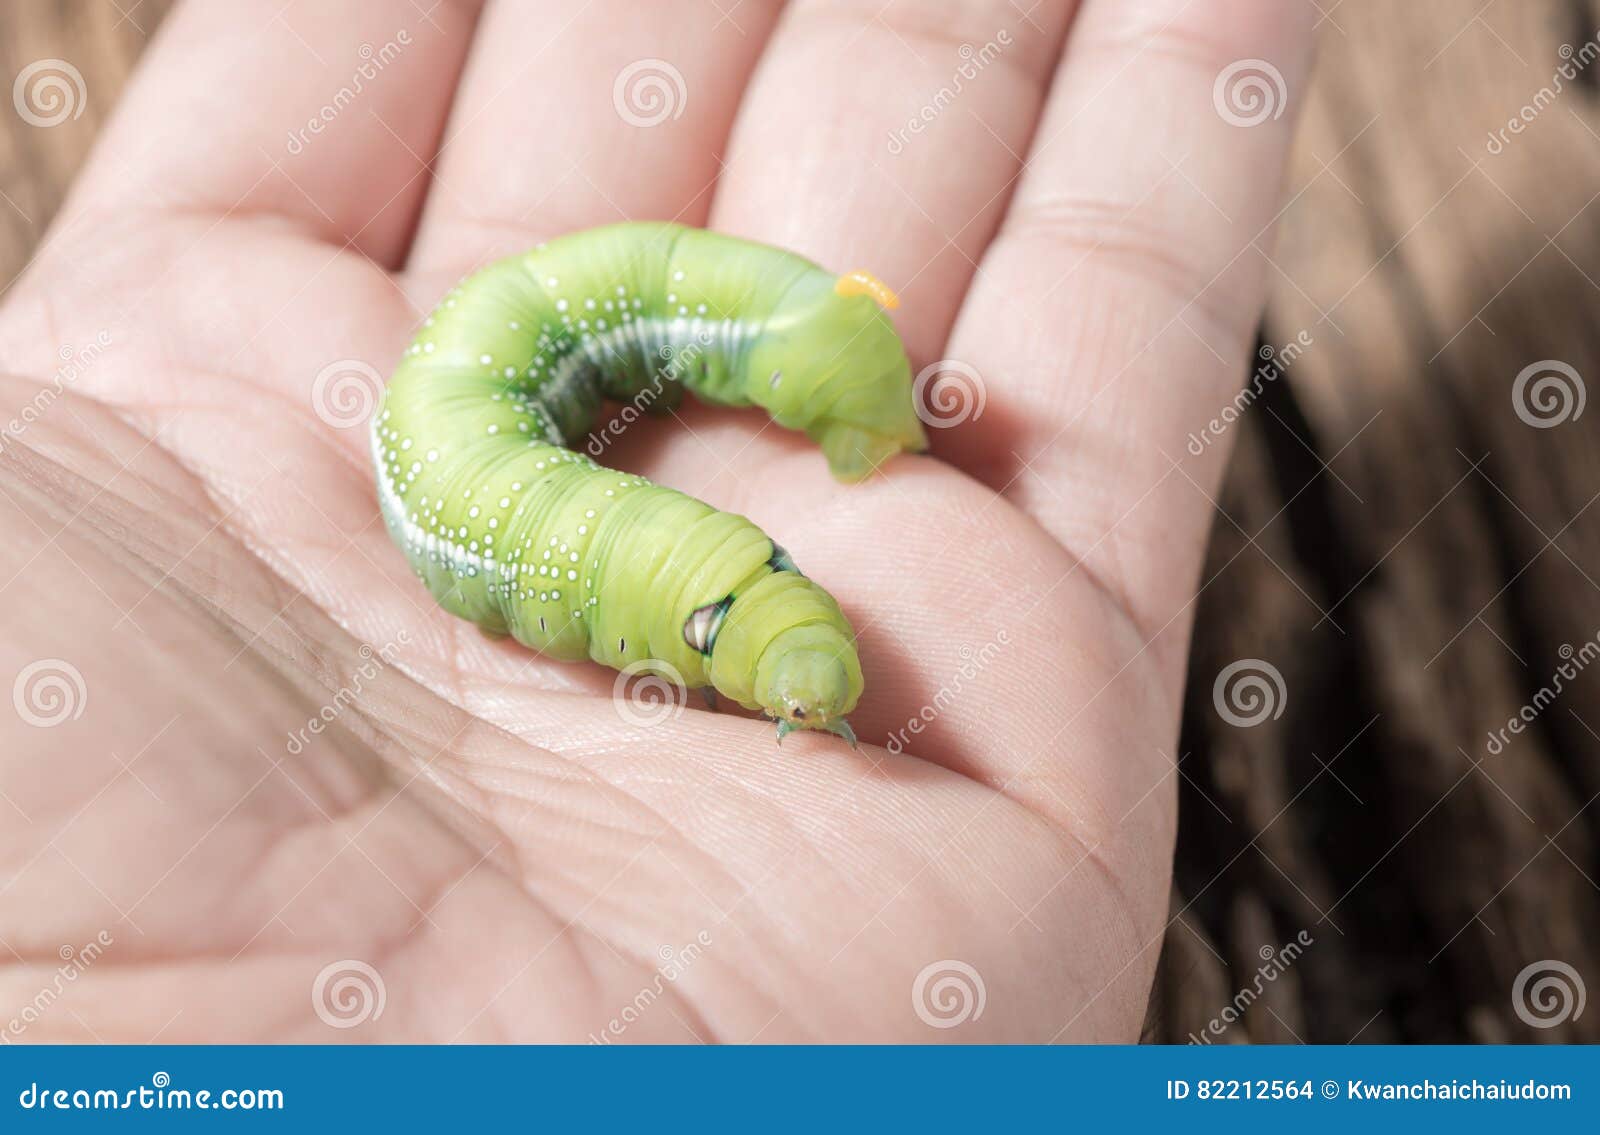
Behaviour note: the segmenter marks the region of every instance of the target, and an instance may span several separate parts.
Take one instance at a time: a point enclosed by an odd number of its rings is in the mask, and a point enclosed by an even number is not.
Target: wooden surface
[[[1600,869],[1595,850],[1600,790],[1600,667],[1582,672],[1496,753],[1488,740],[1555,678],[1565,646],[1579,648],[1600,630],[1600,411],[1548,428],[1533,428],[1514,412],[1513,385],[1524,366],[1559,359],[1593,382],[1600,374],[1593,314],[1600,297],[1600,115],[1593,73],[1539,106],[1567,44],[1579,49],[1600,27],[1592,5],[1561,2],[1480,3],[1349,1],[1329,8],[1275,258],[1282,269],[1262,335],[1278,345],[1307,330],[1315,343],[1248,413],[1214,533],[1189,681],[1175,906],[1152,1033],[1183,1040],[1254,978],[1261,946],[1281,946],[1306,929],[1315,941],[1222,1038],[1282,1041],[1547,1041],[1600,1039],[1600,1012],[1537,1030],[1513,1012],[1513,985],[1524,966],[1561,960],[1600,993]],[[1250,656],[1278,666],[1287,692],[1284,715],[1253,728],[1230,727],[1213,709],[1211,681],[1226,664]],[[1492,154],[1489,137],[1529,104],[1534,122]]]
[[[1533,428],[1514,412],[1513,383],[1527,365],[1555,359],[1600,380],[1600,343],[1591,314],[1600,304],[1600,61],[1553,99],[1539,99],[1563,57],[1600,33],[1600,9],[1577,0],[1322,0],[1321,61],[1305,106],[1292,183],[1274,258],[1280,269],[1262,340],[1279,346],[1303,334],[1312,344],[1234,425],[1237,448],[1204,577],[1181,750],[1181,825],[1172,918],[1147,1033],[1155,1040],[1345,1041],[1600,1040],[1600,1010],[1546,1029],[1526,1025],[1513,1008],[1513,986],[1525,966],[1562,961],[1600,994],[1600,665],[1543,699],[1564,657],[1600,631],[1600,408],[1551,428]],[[102,122],[167,3],[41,2],[0,7],[0,61],[7,82],[38,58],[69,57],[87,81],[86,122]],[[37,129],[0,114],[0,281],[11,281],[42,237],[93,131]],[[1228,723],[1214,705],[1213,680],[1246,658],[1269,663],[1283,677],[1282,715],[1248,727]],[[1492,153],[1488,138],[1528,105],[1534,121]],[[1488,735],[1534,704],[1532,724],[1497,747]],[[1286,966],[1262,961],[1298,941]]]

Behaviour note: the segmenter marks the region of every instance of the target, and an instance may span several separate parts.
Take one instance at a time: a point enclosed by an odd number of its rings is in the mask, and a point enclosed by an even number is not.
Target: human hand
[[[4,716],[0,784],[11,809],[0,921],[11,955],[3,996],[28,1003],[68,946],[112,938],[27,1038],[531,1040],[1134,1040],[1163,932],[1175,819],[1174,750],[1192,599],[1225,444],[1191,457],[1184,440],[1228,403],[1247,366],[1292,113],[1247,127],[1214,104],[1214,82],[1237,60],[1267,60],[1298,95],[1315,9],[1273,0],[908,3],[675,4],[303,5],[183,6],[171,17],[35,262],[0,307],[0,367],[33,381],[6,384],[5,405],[44,405],[0,453],[1,576],[13,625],[3,647],[20,713]],[[943,362],[954,428],[933,428],[934,457],[900,457],[863,485],[836,485],[814,447],[753,415],[694,406],[626,432],[604,460],[752,518],[838,598],[858,631],[867,693],[852,719],[864,748],[797,734],[775,749],[770,723],[612,698],[615,675],[487,640],[433,606],[378,521],[361,411],[404,345],[419,315],[464,272],[562,232],[629,218],[679,219],[790,248],[838,270],[866,266],[902,293],[897,319],[916,369]],[[68,712],[27,705],[29,666],[66,662]],[[341,1006],[328,977],[352,959],[384,1001]],[[59,397],[49,378],[76,351],[83,371]],[[666,106],[628,100],[648,72]]]

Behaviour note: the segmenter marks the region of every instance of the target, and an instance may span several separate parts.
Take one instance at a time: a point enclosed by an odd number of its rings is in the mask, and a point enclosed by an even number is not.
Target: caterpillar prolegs
[[[605,400],[671,406],[686,388],[710,404],[763,407],[777,424],[804,432],[819,444],[836,478],[857,481],[897,452],[926,448],[905,351],[882,307],[895,305],[894,294],[866,272],[835,276],[802,257],[766,246],[675,224],[628,223],[572,234],[487,267],[452,290],[421,326],[393,376],[371,427],[379,496],[386,525],[421,579],[445,609],[551,657],[672,673],[777,719],[779,740],[792,729],[821,729],[855,740],[846,721],[864,686],[852,630],[837,603],[753,523],[641,478],[607,469],[573,447],[594,425]]]

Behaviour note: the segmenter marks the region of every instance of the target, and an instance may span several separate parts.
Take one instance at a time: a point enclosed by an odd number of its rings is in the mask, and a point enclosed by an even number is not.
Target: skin
[[[774,420],[817,438],[837,479],[860,481],[896,453],[928,448],[913,402],[909,365],[894,326],[878,307],[898,302],[880,281],[861,271],[838,276],[783,250],[679,225],[626,223],[570,235],[488,266],[449,292],[417,330],[372,420],[372,444],[380,504],[391,535],[439,603],[493,635],[507,635],[550,658],[593,660],[620,670],[649,669],[689,688],[705,687],[777,721],[779,740],[797,728],[835,733],[856,744],[847,719],[864,688],[853,632],[837,604],[753,524],[633,475],[620,475],[567,448],[595,428],[604,398],[644,409],[678,404],[685,388],[712,405],[765,408]]]
[[[360,50],[396,34],[392,4],[182,5],[165,25],[34,262],[0,305],[7,419],[49,385],[64,346],[109,342],[36,423],[0,447],[0,678],[44,657],[71,660],[89,692],[82,716],[45,729],[0,711],[0,1004],[30,1003],[72,945],[107,929],[115,942],[25,1033],[26,1040],[1134,1040],[1169,913],[1178,715],[1193,598],[1227,440],[1192,459],[1183,444],[1240,386],[1270,267],[1263,259],[1316,11],[1277,0],[1043,2],[1023,21],[1012,4],[854,6],[799,2],[785,14],[748,0],[728,19],[709,5],[442,4],[390,67],[296,155],[285,141],[347,82]],[[985,411],[846,491],[810,444],[749,411],[685,405],[678,419],[629,431],[605,458],[771,530],[851,614],[870,688],[853,716],[862,750],[806,734],[773,749],[770,724],[685,707],[651,725],[619,716],[612,673],[488,641],[423,597],[381,527],[362,425],[339,429],[314,413],[310,387],[323,367],[354,358],[387,375],[421,315],[470,270],[558,234],[630,217],[704,224],[895,282],[912,372],[948,357],[984,377]],[[1271,59],[1291,93],[1288,114],[1242,129],[1215,115],[1212,79],[1236,58]],[[638,128],[617,115],[606,78],[642,58],[671,58],[689,94],[681,117]],[[386,1010],[357,1028],[332,1030],[311,1011],[313,979],[339,959],[360,959],[383,975]],[[918,973],[951,958],[982,974],[985,1011],[956,1028],[930,1028],[910,1002]],[[1016,41],[895,158],[885,141],[950,79],[960,42],[984,43],[1005,26]],[[712,945],[616,1037],[608,1023],[655,981],[663,944],[680,950],[703,932]],[[321,732],[289,743],[359,671],[361,642],[390,658]],[[87,114],[55,129],[89,131],[110,99],[92,91]]]

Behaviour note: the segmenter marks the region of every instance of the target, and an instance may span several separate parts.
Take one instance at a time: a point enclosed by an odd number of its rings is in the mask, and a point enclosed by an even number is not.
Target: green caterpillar
[[[852,630],[836,602],[755,525],[668,488],[602,467],[569,446],[589,432],[607,398],[662,412],[688,389],[710,404],[763,407],[779,425],[804,431],[820,445],[836,478],[858,481],[898,451],[926,449],[905,351],[882,307],[896,306],[894,294],[866,272],[837,277],[793,253],[671,223],[626,223],[574,234],[491,265],[453,289],[424,323],[402,358],[371,424],[381,510],[391,535],[441,605],[495,635],[507,634],[546,656],[673,675],[775,718],[780,739],[794,728],[827,730],[855,742],[847,720],[864,686]]]

